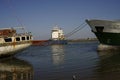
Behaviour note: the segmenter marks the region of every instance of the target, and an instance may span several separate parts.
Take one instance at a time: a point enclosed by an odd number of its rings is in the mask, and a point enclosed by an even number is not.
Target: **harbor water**
[[[27,49],[26,50],[15,55],[15,58],[5,59],[1,59],[0,62],[0,68],[1,66],[0,73],[0,80],[119,80],[120,78],[120,52],[116,51],[105,51],[99,52],[97,51],[97,47],[99,43],[96,41],[93,41],[89,42],[76,42],[70,43],[66,45],[60,45],[42,46],[32,46]]]

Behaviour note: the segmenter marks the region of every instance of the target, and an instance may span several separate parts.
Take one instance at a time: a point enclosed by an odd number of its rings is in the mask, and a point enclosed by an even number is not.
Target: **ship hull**
[[[68,41],[66,40],[50,40],[47,42],[51,45],[63,45],[68,43]]]
[[[19,52],[27,48],[31,45],[31,42],[19,42],[21,43],[12,44],[14,43],[9,44],[11,43],[7,44],[2,44],[0,47],[0,57],[8,57],[14,55]]]
[[[116,21],[112,21],[102,20],[87,20],[87,22],[91,28],[92,32],[95,34],[98,39],[100,43],[99,47],[98,45],[98,50],[120,50],[120,22]]]
[[[95,31],[95,34],[102,45],[103,44],[112,45],[116,46],[120,46],[120,33],[104,33],[106,32],[102,33],[96,33]]]

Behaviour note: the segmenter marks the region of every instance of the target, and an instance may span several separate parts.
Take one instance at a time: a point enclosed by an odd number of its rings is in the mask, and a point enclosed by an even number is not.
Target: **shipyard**
[[[120,6],[119,7],[120,0],[110,0],[109,2],[105,0],[94,1],[78,0],[0,0],[0,58],[0,80],[119,80],[120,78],[120,20],[120,10],[119,12]]]

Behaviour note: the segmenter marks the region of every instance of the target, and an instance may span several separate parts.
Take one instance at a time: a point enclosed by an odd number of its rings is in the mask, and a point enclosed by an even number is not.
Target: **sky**
[[[57,25],[61,28],[63,29],[65,35],[66,34],[70,32],[83,23],[87,23],[84,21],[87,19],[96,19],[115,20],[120,20],[120,0],[0,0],[0,28],[13,27],[17,27],[24,26],[26,30],[32,32],[33,36],[35,40],[38,39],[43,40],[50,39],[51,35],[51,31],[55,25]],[[69,39],[73,39],[90,38],[94,38],[95,36],[91,31],[90,27],[87,24],[84,28],[73,35],[67,38]]]

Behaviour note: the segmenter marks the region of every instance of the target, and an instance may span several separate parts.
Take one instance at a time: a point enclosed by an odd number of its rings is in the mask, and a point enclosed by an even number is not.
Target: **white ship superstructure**
[[[52,40],[64,40],[65,39],[63,31],[60,27],[59,29],[57,26],[52,29],[52,33],[51,36]]]
[[[56,45],[57,44],[67,44],[67,39],[66,41],[65,36],[63,30],[57,26],[53,28],[51,32],[51,39],[49,40],[49,44],[55,45],[54,44]]]

